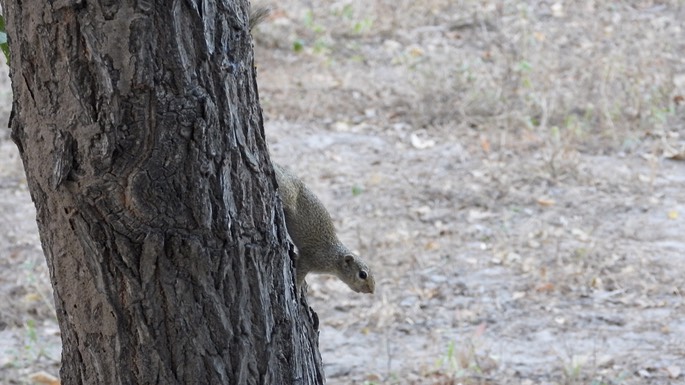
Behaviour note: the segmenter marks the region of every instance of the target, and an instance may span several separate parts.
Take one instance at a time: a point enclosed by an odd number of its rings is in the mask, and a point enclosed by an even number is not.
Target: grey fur
[[[318,198],[309,190],[299,178],[281,166],[274,164],[274,168],[284,209],[288,233],[298,250],[298,256],[296,264],[297,284],[300,288],[308,273],[327,274],[335,275],[356,292],[367,293],[373,293],[375,289],[375,279],[367,265],[339,241],[330,215]]]

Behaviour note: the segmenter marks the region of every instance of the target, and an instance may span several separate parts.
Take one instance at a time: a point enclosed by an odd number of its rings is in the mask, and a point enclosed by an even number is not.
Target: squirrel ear
[[[344,256],[344,261],[347,265],[351,265],[354,260],[354,256],[350,254],[348,254]]]

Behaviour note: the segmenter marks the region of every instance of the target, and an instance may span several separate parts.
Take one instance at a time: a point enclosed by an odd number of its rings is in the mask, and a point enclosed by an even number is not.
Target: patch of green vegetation
[[[454,375],[460,375],[463,371],[460,364],[457,359],[456,350],[456,345],[454,341],[449,341],[446,352],[437,360],[436,367],[439,369],[444,370]]]
[[[358,196],[362,194],[363,193],[363,189],[361,186],[355,185],[352,188],[352,195],[354,196]]]
[[[302,25],[309,31],[296,39],[293,45],[293,51],[300,52],[309,47],[314,54],[330,57],[333,51],[333,45],[340,44],[346,45],[346,50],[358,51],[359,47],[349,40],[350,35],[364,35],[370,32],[374,24],[374,18],[370,16],[358,18],[357,13],[352,5],[348,4],[340,8],[332,8],[330,15],[323,16],[332,16],[338,21],[342,21],[342,25],[349,29],[349,32],[343,31],[325,22],[318,21],[315,13],[311,10],[307,11],[302,20]],[[348,39],[342,39],[334,38],[331,29],[335,31],[339,34],[341,33]],[[359,55],[350,55],[351,60],[363,61],[363,57]]]
[[[10,54],[9,50],[7,34],[6,33],[4,16],[0,14],[0,49],[3,53],[8,63],[9,63],[9,58]]]
[[[452,380],[461,380],[481,376],[485,371],[481,365],[481,361],[476,351],[476,346],[473,340],[471,338],[463,344],[459,344],[455,341],[450,341],[445,352],[438,358],[435,365],[436,369],[434,373]],[[479,327],[473,338],[480,336],[483,330]]]
[[[40,340],[36,323],[34,319],[28,319],[24,325],[24,333],[23,344],[17,349],[10,349],[3,351],[12,359],[7,361],[6,366],[8,367],[19,368],[30,366],[42,358],[47,358],[51,360],[55,359],[55,357],[50,357],[47,351],[44,342]]]
[[[293,46],[292,47],[294,52],[299,53],[304,49],[304,41],[301,39],[297,39],[293,42]]]
[[[293,43],[292,48],[294,52],[298,53],[303,52],[306,47],[310,46],[315,54],[329,55],[331,50],[330,47],[329,34],[325,27],[317,22],[316,23],[314,13],[310,10],[305,13],[302,23],[310,32],[313,36],[313,43],[308,44],[308,40],[312,40],[305,37],[298,37]]]
[[[313,12],[310,10],[306,12],[303,22],[305,26],[306,27],[316,34],[322,34],[326,32],[325,28],[321,25],[315,22],[314,16]]]
[[[354,8],[351,4],[347,4],[341,8],[343,9],[333,11],[333,15],[342,18],[348,22],[353,33],[359,35],[364,34],[370,31],[374,23],[373,17],[367,16],[360,20],[355,18],[355,12]]]

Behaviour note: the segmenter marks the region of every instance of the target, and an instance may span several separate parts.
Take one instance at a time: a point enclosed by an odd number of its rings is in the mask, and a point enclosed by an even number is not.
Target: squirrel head
[[[375,282],[374,277],[367,265],[359,258],[352,254],[345,254],[340,262],[343,265],[339,267],[339,278],[349,286],[353,291],[360,293],[368,293],[373,294],[375,290]]]

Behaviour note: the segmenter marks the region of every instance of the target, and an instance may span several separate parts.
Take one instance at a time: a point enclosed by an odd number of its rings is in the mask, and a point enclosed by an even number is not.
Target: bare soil
[[[326,6],[286,0],[275,5],[271,17],[254,31],[258,80],[272,158],[299,173],[330,209],[343,241],[366,258],[376,275],[377,291],[374,296],[354,294],[337,280],[326,276],[308,278],[310,303],[321,319],[320,345],[330,384],[685,384],[685,86],[685,4],[681,1],[554,2],[393,0],[319,2]],[[0,379],[0,384],[27,384],[33,372],[58,373],[60,344],[50,285],[20,160],[5,128],[0,131],[0,299]],[[7,120],[11,102],[8,78],[0,77],[0,121]]]

